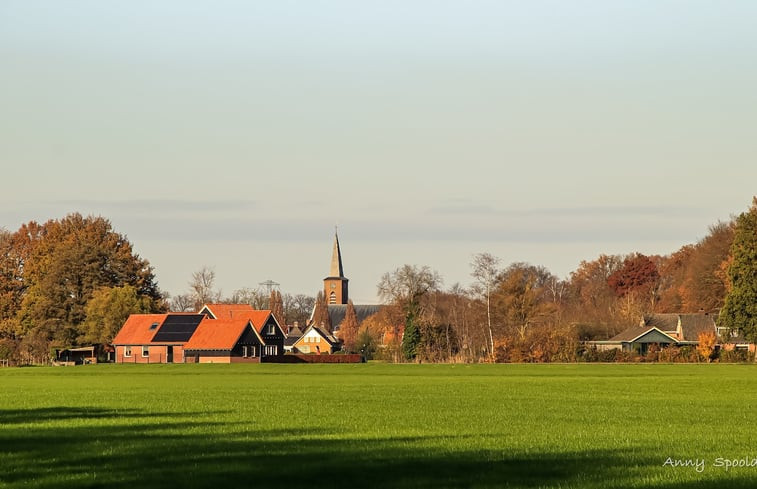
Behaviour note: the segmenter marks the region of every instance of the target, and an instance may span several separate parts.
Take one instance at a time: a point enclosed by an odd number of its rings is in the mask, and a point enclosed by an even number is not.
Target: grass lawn
[[[666,488],[755,487],[757,467],[718,467],[719,460],[757,459],[757,367],[748,365],[261,365],[100,365],[83,367],[0,369],[0,487],[130,487],[301,487],[432,488],[455,487]],[[703,468],[663,465],[669,457],[674,460],[704,459]]]

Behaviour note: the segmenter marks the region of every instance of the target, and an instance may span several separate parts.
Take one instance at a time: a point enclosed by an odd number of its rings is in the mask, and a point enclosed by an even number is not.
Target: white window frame
[[[132,351],[131,346],[126,346],[124,347],[123,356],[126,357],[131,357],[132,355]]]
[[[145,358],[149,357],[149,346],[142,346],[142,357]]]

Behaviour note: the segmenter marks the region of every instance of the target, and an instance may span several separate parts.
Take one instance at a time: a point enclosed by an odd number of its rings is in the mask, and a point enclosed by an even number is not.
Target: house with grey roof
[[[623,351],[635,352],[646,354],[650,345],[669,346],[696,346],[699,342],[699,336],[704,333],[710,333],[717,335],[715,320],[716,316],[708,313],[680,314],[670,313],[645,315],[641,319],[639,325],[625,330],[609,340],[587,342],[590,346],[594,346],[600,350],[619,349]]]
[[[290,353],[294,352],[294,345],[300,338],[303,334],[303,332],[299,326],[299,324],[295,322],[295,323],[289,330],[287,336],[284,341],[284,348],[285,352]]]

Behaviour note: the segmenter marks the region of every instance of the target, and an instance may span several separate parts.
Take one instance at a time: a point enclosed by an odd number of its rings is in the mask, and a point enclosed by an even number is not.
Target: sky
[[[427,265],[441,273],[446,286],[469,285],[472,254],[487,251],[503,261],[542,264],[561,277],[602,253],[666,254],[706,236],[709,225],[746,210],[757,191],[757,29],[756,1],[416,1],[204,1],[0,0],[0,227],[13,231],[29,220],[44,221],[74,212],[105,216],[153,266],[161,289],[174,295],[186,292],[192,272],[206,265],[215,269],[217,285],[225,294],[272,279],[286,292],[315,295],[329,270],[334,229],[337,225],[351,296],[356,303],[377,303],[376,286],[382,275],[406,264]]]

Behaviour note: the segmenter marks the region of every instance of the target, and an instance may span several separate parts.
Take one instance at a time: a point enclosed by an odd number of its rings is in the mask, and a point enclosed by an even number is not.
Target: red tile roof
[[[250,319],[258,332],[261,332],[271,314],[271,310],[254,310],[249,313],[247,317]]]
[[[271,314],[271,310],[254,310],[250,304],[205,304],[201,310],[208,309],[216,319],[239,319],[243,318],[251,320],[255,328],[258,332],[262,332],[263,328]]]
[[[167,314],[132,314],[127,320],[112,342],[115,345],[139,345],[150,344],[152,339],[158,331],[159,327],[167,317]],[[151,326],[157,322],[158,327],[151,329]]]
[[[250,322],[248,318],[239,318],[235,319],[204,319],[197,328],[189,341],[184,347],[185,350],[231,350],[242,335]]]
[[[251,305],[247,304],[206,304],[202,307],[208,309],[216,319],[233,319],[250,312],[254,310]]]

